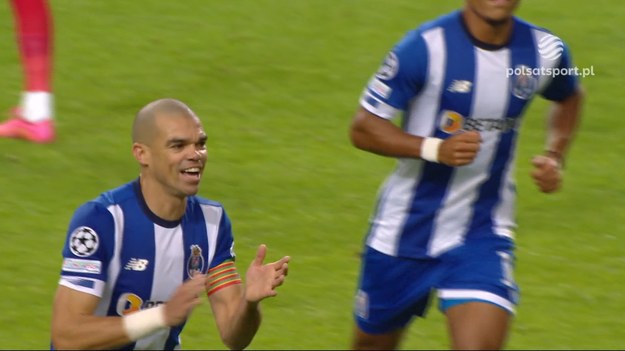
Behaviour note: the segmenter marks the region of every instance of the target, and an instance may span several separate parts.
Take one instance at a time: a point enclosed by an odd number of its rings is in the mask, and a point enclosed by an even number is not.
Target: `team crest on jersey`
[[[79,257],[87,257],[93,255],[97,251],[99,244],[99,239],[98,234],[91,228],[86,226],[82,226],[75,229],[70,236],[69,243],[69,248],[71,252],[75,255]]]
[[[189,277],[193,277],[194,273],[204,273],[204,259],[202,255],[202,250],[199,245],[191,245],[190,250],[191,250],[191,254],[188,260],[187,265],[187,272]]]
[[[527,66],[523,65],[517,65],[514,70],[515,72],[519,72],[521,73],[511,76],[512,82],[511,89],[514,96],[520,99],[525,100],[529,99],[535,92],[537,88],[538,84],[538,79],[532,74],[532,70]]]
[[[376,77],[383,80],[389,80],[395,77],[399,69],[399,60],[394,52],[390,52],[386,57],[382,65],[377,72]]]

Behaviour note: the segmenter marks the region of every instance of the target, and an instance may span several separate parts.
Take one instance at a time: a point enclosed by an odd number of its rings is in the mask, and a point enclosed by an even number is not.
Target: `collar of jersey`
[[[461,23],[463,29],[467,36],[476,47],[489,51],[495,51],[503,48],[507,46],[510,42],[512,38],[512,34],[506,43],[502,45],[498,45],[486,43],[474,37],[470,32],[461,11],[459,11],[458,16]]]
[[[177,220],[172,220],[174,221],[164,219],[158,216],[150,210],[146,202],[141,190],[140,180],[138,177],[133,183],[133,187],[137,197],[139,205],[144,213],[151,221],[160,226],[167,228],[174,228],[180,224],[181,219]]]

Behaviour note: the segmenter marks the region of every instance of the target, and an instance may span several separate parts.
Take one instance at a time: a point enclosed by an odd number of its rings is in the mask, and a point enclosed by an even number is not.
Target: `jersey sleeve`
[[[221,289],[232,285],[241,284],[242,282],[234,263],[235,258],[234,245],[231,222],[224,209],[220,222],[218,233],[214,258],[210,264],[208,272],[207,295],[210,295]]]
[[[390,119],[396,116],[398,112],[406,110],[410,101],[420,92],[427,76],[428,54],[425,42],[417,29],[408,33],[387,55],[378,71],[369,81],[360,99],[360,105],[373,114],[386,119]]]
[[[573,68],[570,52],[567,45],[563,43],[563,49],[559,65],[555,71],[562,73],[554,76],[554,77],[544,89],[541,94],[544,98],[553,101],[562,101],[574,93],[578,86],[578,80],[574,66]]]
[[[209,269],[214,267],[228,260],[233,261],[235,260],[234,244],[234,240],[232,232],[232,227],[231,222],[225,210],[223,210],[222,213],[218,231],[216,246],[214,257],[210,265]]]
[[[86,293],[101,297],[107,277],[107,271],[110,260],[113,255],[114,223],[112,215],[101,205],[95,202],[89,202],[77,209],[72,218],[69,225],[62,253],[63,261],[60,280],[59,284]]]

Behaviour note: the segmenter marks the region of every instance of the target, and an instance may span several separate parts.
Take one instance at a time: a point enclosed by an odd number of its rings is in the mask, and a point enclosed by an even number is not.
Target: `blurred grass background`
[[[390,47],[408,31],[422,22],[461,6],[463,1],[365,0],[189,0],[185,1],[51,0],[55,24],[55,85],[58,143],[42,146],[15,140],[0,140],[0,307],[0,349],[48,349],[51,302],[57,284],[66,227],[75,208],[101,192],[137,177],[138,170],[130,154],[130,125],[135,112],[147,102],[163,97],[175,97],[188,103],[203,120],[208,134],[209,161],[200,195],[223,202],[233,221],[240,271],[244,271],[259,243],[267,243],[271,260],[286,254],[293,256],[289,278],[277,298],[263,302],[264,322],[250,349],[343,349],[349,347],[352,325],[351,308],[358,270],[358,255],[379,184],[394,166],[394,161],[356,150],[350,144],[346,133],[362,89]],[[543,149],[546,103],[537,100],[527,113],[520,142],[518,167],[519,215],[517,278],[522,290],[521,301],[508,345],[509,349],[622,349],[624,345],[625,193],[623,177],[625,146],[621,141],[625,122],[619,115],[625,104],[622,98],[625,2],[616,0],[523,1],[517,15],[548,28],[569,43],[578,67],[593,67],[596,75],[582,80],[588,93],[583,124],[567,162],[564,190],[548,197],[538,192],[528,178],[530,157]],[[7,111],[18,102],[22,81],[8,1],[0,6],[0,110]],[[414,322],[402,347],[406,349],[446,349],[448,345],[443,316],[433,307],[427,319]],[[207,304],[195,310],[183,335],[184,349],[223,349]]]

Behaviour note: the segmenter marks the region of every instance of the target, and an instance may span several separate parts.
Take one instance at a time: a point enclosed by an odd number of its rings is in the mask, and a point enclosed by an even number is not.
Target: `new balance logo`
[[[467,93],[471,91],[472,86],[472,82],[464,80],[453,80],[451,84],[448,88],[447,90],[450,92],[461,93]]]
[[[145,259],[143,259],[131,258],[125,266],[124,269],[127,270],[140,271],[144,271],[147,267],[149,263],[149,261]]]

